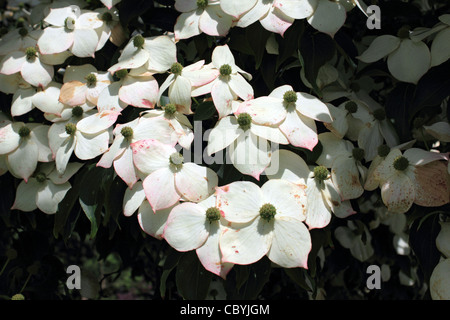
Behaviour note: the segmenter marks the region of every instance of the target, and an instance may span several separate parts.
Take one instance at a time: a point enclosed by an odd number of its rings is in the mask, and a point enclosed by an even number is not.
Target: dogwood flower
[[[113,110],[120,111],[124,109],[129,105],[141,108],[153,108],[158,101],[159,87],[157,80],[152,75],[141,68],[131,69],[129,73],[126,69],[117,70],[114,74],[119,80],[111,83],[106,90],[102,90],[99,95],[97,103],[99,110]]]
[[[445,163],[438,160],[448,160],[446,155],[433,152],[429,152],[416,148],[407,149],[403,154],[398,148],[393,148],[382,162],[378,165],[374,171],[374,179],[378,181],[381,191],[382,202],[387,206],[389,211],[400,213],[408,212],[413,203],[423,206],[430,207],[439,206],[448,203],[450,195],[448,191],[450,183],[449,177],[446,173],[447,167]]]
[[[108,130],[116,121],[119,113],[114,111],[104,111],[90,114],[81,119],[84,110],[79,106],[72,109],[74,117],[67,121],[54,123],[51,129],[51,134],[49,137],[49,144],[55,158],[57,171],[62,174],[65,170],[70,158],[73,153],[81,160],[85,160],[92,159],[102,154],[108,150],[110,135]]]
[[[372,237],[370,233],[365,225],[362,226],[362,230],[359,230],[358,225],[352,221],[348,221],[346,226],[340,226],[335,229],[334,235],[338,241],[344,248],[349,249],[353,257],[362,262],[370,258],[374,253],[373,247],[371,243]],[[365,237],[365,241],[363,241],[363,234]]]
[[[329,132],[319,133],[319,140],[321,143],[323,148],[321,154],[316,161],[319,165],[327,168],[331,168],[331,180],[338,190],[343,200],[355,199],[361,196],[364,191],[361,180],[365,179],[367,169],[360,163],[364,158],[364,150],[360,148],[355,148],[350,141],[337,138],[333,133]]]
[[[161,118],[143,118],[141,117],[124,124],[118,124],[113,131],[115,138],[108,150],[103,154],[96,166],[107,168],[114,166],[115,171],[128,186],[130,189],[139,180],[139,173],[137,172],[133,162],[133,152],[130,144],[140,140],[154,139],[167,144],[175,145],[177,140],[173,141],[173,133],[174,131],[169,122]]]
[[[266,30],[283,35],[286,30],[292,25],[295,19],[303,19],[309,17],[314,11],[317,5],[318,0],[268,0],[253,0],[241,1],[231,0],[229,1],[222,1],[221,6],[227,13],[239,18],[236,24],[239,27],[244,28],[259,20],[261,24]]]
[[[223,232],[219,241],[222,254],[222,261],[237,264],[250,264],[256,262],[266,255],[273,262],[282,267],[289,268],[300,267],[307,268],[307,260],[311,247],[311,238],[308,230],[304,223],[306,216],[306,194],[303,187],[285,180],[270,179],[261,188],[252,182],[242,181],[234,182],[222,187],[217,188],[217,206],[222,212],[223,216],[226,220],[237,224],[230,227]]]
[[[16,73],[20,73],[24,80],[34,87],[45,87],[51,82],[54,74],[54,70],[53,66],[41,61],[41,55],[38,51],[35,46],[31,46],[19,51],[14,51],[6,55],[0,62],[0,73],[7,75],[10,75]]]
[[[35,170],[39,162],[48,162],[52,160],[51,151],[49,145],[47,134],[50,126],[34,123],[13,122],[9,120],[2,120],[0,123],[0,155],[6,155],[6,162],[10,172],[15,176],[22,178],[26,183]]]
[[[433,36],[430,50],[431,56],[431,67],[433,67],[441,64],[448,60],[450,57],[448,45],[450,38],[450,14],[444,14],[438,17],[439,22],[431,28],[418,27],[411,32],[410,36],[412,40],[417,41],[421,41],[429,37]]]
[[[180,63],[177,62],[172,65],[170,70],[171,74],[165,79],[161,86],[160,93],[160,97],[168,88],[168,96],[170,101],[178,107],[179,111],[185,114],[192,114],[191,106],[192,102],[191,96],[193,87],[200,87],[205,85],[217,78],[219,75],[219,71],[211,68],[203,68],[205,60],[201,60],[184,68]]]
[[[41,30],[33,30],[29,27],[25,25],[25,26],[11,30],[7,34],[3,35],[0,41],[0,56],[4,56],[13,52],[18,51],[25,51],[29,47],[35,47],[38,39],[42,32]]]
[[[358,137],[358,146],[365,150],[365,161],[372,161],[377,154],[377,148],[385,142],[390,148],[399,144],[399,139],[392,124],[386,116],[385,108],[380,108],[375,110],[371,114],[372,118],[370,122],[365,123],[359,132]]]
[[[143,185],[146,197],[154,212],[174,205],[179,199],[185,199],[189,201],[198,202],[203,200],[213,193],[218,181],[217,174],[209,168],[192,163],[183,163],[184,158],[173,146],[165,144],[153,139],[136,141],[131,144],[134,163],[138,170],[148,175],[143,181]]]
[[[107,72],[99,71],[91,64],[86,64],[78,66],[67,66],[63,79],[64,84],[61,88],[59,101],[63,103],[72,106],[78,106],[83,104],[87,101],[97,106],[99,96],[103,89],[109,86],[113,80],[111,75]]]
[[[302,186],[306,186],[307,206],[306,218],[305,222],[309,229],[326,227],[330,222],[333,214],[340,218],[345,218],[355,213],[349,200],[342,201],[339,193],[337,189],[331,181],[330,174],[326,168],[322,166],[308,166],[304,160],[297,154],[289,150],[283,149],[279,149],[274,152],[274,157],[278,159],[278,163],[272,163],[266,170],[266,174],[269,179],[280,179],[289,181]]]
[[[192,90],[192,96],[197,96],[211,93],[212,98],[219,115],[219,119],[231,113],[232,109],[232,101],[236,101],[238,97],[245,101],[246,100],[253,99],[254,94],[252,86],[243,77],[250,81],[253,77],[248,73],[236,66],[234,57],[227,44],[222,46],[218,46],[213,50],[212,57],[212,62],[206,66],[219,71],[218,75],[213,81]]]
[[[442,222],[439,222],[441,228],[436,238],[436,246],[439,251],[446,257],[450,257],[450,222],[440,221]]]
[[[11,209],[15,209],[28,212],[38,209],[47,214],[54,214],[57,212],[59,203],[63,200],[66,194],[71,187],[69,180],[82,166],[84,164],[74,162],[69,164],[65,173],[61,175],[57,172],[54,161],[51,163],[42,163],[37,170],[28,181],[29,182],[22,181],[17,188],[15,200]]]
[[[222,262],[222,254],[220,250],[219,241],[222,234],[225,229],[228,222],[223,219],[220,209],[216,205],[216,196],[214,194],[199,203],[184,202],[174,207],[169,214],[164,230],[163,237],[172,247],[179,251],[185,252],[186,251],[195,250],[200,261],[205,269],[225,279],[227,274],[234,264]]]
[[[346,13],[346,7],[339,2],[327,0],[317,0],[317,4],[314,11],[307,19],[308,23],[314,28],[319,31],[327,34],[333,37],[345,23],[347,14]]]
[[[102,27],[102,22],[97,19],[92,19],[90,12],[82,12],[79,6],[73,5],[61,8],[51,8],[49,13],[43,21],[50,25],[44,29],[42,34],[38,40],[38,45],[39,49],[42,54],[51,54],[58,53],[69,50],[77,57],[94,57],[99,43],[99,36],[95,29]]]
[[[152,208],[146,199],[141,203],[138,209],[137,218],[139,224],[142,230],[147,234],[159,240],[163,240],[163,235],[167,222],[169,215],[174,208],[180,204],[177,202],[171,207],[154,212]]]
[[[400,81],[416,84],[419,80],[429,69],[431,65],[431,55],[428,47],[423,41],[414,41],[409,38],[409,30],[405,28],[401,28],[396,36],[390,35],[383,35],[374,39],[366,50],[362,54],[357,57],[360,61],[367,63],[371,63],[387,57],[387,66],[393,77]]]
[[[247,113],[251,116],[253,121],[258,124],[268,126],[277,126],[284,134],[292,145],[312,150],[318,142],[317,131],[315,120],[326,122],[332,122],[332,118],[327,106],[317,98],[309,94],[301,92],[295,92],[290,85],[284,85],[275,89],[266,97],[259,97],[242,103],[235,114]]]
[[[181,13],[176,22],[174,28],[175,40],[186,39],[198,35],[202,32],[211,36],[225,36],[231,27],[233,22],[232,17],[225,13],[222,9],[218,0],[175,0],[175,9]]]
[[[353,141],[357,141],[361,130],[362,130],[366,123],[373,121],[373,117],[371,116],[369,107],[362,101],[356,99],[352,99],[343,102],[336,107],[328,103],[329,110],[332,117],[333,121],[328,123],[324,123],[324,125],[328,130],[332,132],[339,138],[343,138],[345,137]]]
[[[119,70],[124,69],[134,69],[142,67],[152,74],[166,72],[177,61],[176,56],[177,51],[175,43],[171,37],[164,35],[145,38],[141,35],[135,35],[129,42],[122,51],[117,63],[112,66],[107,70],[111,73],[114,73]]]
[[[142,113],[142,118],[158,118],[163,119],[169,123],[173,130],[172,137],[172,141],[177,143],[185,149],[189,150],[191,145],[194,138],[194,134],[192,128],[192,126],[189,120],[185,115],[178,111],[175,105],[169,103],[161,109],[157,109],[147,110]]]
[[[20,73],[16,73],[9,75],[1,74],[0,72],[0,91],[7,94],[13,94],[19,91],[17,90],[30,88],[31,86],[29,83],[24,80]]]
[[[446,259],[442,259],[437,265],[434,269],[431,275],[430,280],[430,293],[433,300],[450,300],[450,258],[447,257]]]
[[[259,125],[253,122],[252,117],[247,113],[242,113],[237,116],[233,115],[225,117],[219,120],[211,131],[208,138],[207,153],[211,155],[228,147],[229,156],[232,163],[241,173],[250,175],[259,180],[260,175],[270,163],[272,154],[271,148],[269,141],[276,143],[287,144],[288,142],[286,138],[278,128],[267,126]]]

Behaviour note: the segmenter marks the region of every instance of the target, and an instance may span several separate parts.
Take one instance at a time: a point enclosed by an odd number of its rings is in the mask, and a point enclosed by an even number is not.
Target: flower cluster
[[[327,226],[334,217],[344,219],[357,213],[352,204],[366,192],[379,192],[384,205],[390,213],[404,214],[414,205],[436,207],[449,203],[450,177],[449,154],[414,147],[414,141],[401,144],[394,127],[383,106],[375,102],[363,88],[358,91],[348,90],[343,68],[329,66],[319,74],[324,95],[321,99],[308,92],[296,91],[291,84],[280,85],[264,96],[255,97],[251,74],[241,68],[228,44],[216,43],[209,62],[201,60],[185,66],[178,60],[178,41],[204,33],[211,36],[225,36],[232,27],[246,27],[258,21],[268,31],[282,35],[298,19],[305,19],[314,29],[332,36],[344,25],[347,11],[354,7],[347,1],[309,0],[176,0],[174,6],[180,13],[172,34],[148,36],[136,32],[126,42],[115,5],[120,1],[103,1],[105,8],[90,10],[58,0],[49,5],[41,23],[24,25],[4,35],[0,43],[0,88],[4,93],[12,95],[10,114],[0,113],[0,173],[9,172],[20,180],[13,209],[29,212],[37,208],[48,214],[54,214],[71,185],[69,179],[90,159],[99,167],[112,168],[127,186],[123,201],[123,212],[127,217],[136,213],[141,229],[155,238],[164,239],[178,251],[195,251],[206,270],[225,278],[234,264],[251,264],[266,256],[276,265],[287,268],[308,267],[308,255],[312,247],[310,230]],[[444,15],[439,26],[413,40],[404,29],[397,36],[383,36],[375,39],[358,57],[361,62],[370,63],[386,57],[390,73],[400,81],[416,83],[428,69],[448,59],[439,49],[430,49],[421,39],[437,32],[432,44],[438,46],[449,37],[448,15]],[[218,173],[204,164],[191,161],[182,150],[190,150],[195,137],[191,121],[197,99],[212,101],[218,118],[208,136],[205,151],[209,156],[225,151],[235,169],[248,179],[220,186]],[[106,70],[99,70],[90,63],[66,64],[68,57],[91,59],[109,41],[122,48],[116,61]],[[424,129],[442,141],[449,141],[449,128],[443,117]],[[43,122],[19,121],[35,108],[41,111]],[[317,158],[308,162],[293,150],[321,151]],[[355,239],[346,241],[351,228],[338,230],[337,235],[350,249]],[[120,120],[126,109],[137,108],[136,117],[126,122]],[[327,93],[327,85],[340,84],[342,90]],[[415,59],[405,60],[406,53]]]

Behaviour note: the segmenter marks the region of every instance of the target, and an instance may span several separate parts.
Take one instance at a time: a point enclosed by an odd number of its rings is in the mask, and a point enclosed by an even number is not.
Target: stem
[[[10,260],[8,257],[0,272],[0,277],[4,271],[9,263],[10,261]]]
[[[31,273],[28,273],[28,276],[24,284],[19,292],[20,293],[22,293],[29,281],[32,275]]]

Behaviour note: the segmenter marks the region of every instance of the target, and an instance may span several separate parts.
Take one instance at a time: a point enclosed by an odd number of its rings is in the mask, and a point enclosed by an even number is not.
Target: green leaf
[[[310,291],[312,291],[306,280],[306,270],[302,268],[285,268],[284,270],[291,280],[299,286],[305,290]]]
[[[436,238],[441,229],[439,222],[439,214],[433,214],[425,217],[424,219],[420,218],[416,219],[411,225],[409,237],[409,243],[418,260],[426,280],[428,282],[435,267],[440,260],[441,254],[436,246]]]
[[[177,265],[183,253],[176,251],[175,249],[169,248],[169,252],[164,262],[162,276],[161,274],[160,285],[160,294],[162,298],[164,298],[166,294],[166,283],[169,276],[172,271]]]
[[[261,65],[265,51],[267,41],[271,33],[265,29],[258,23],[254,23],[245,29],[246,40],[250,47],[253,52],[255,59],[255,69],[259,69]]]
[[[266,284],[269,280],[271,272],[271,261],[267,257],[263,257],[263,258],[255,263],[248,266],[248,275],[247,279],[243,284],[239,286],[239,291],[235,286],[233,291],[230,290],[230,286],[228,286],[228,298],[232,300],[255,300],[258,296]],[[243,275],[238,275],[237,279],[236,284],[241,282],[247,274],[241,274]]]
[[[176,282],[178,291],[183,298],[187,300],[202,300],[206,298],[213,274],[207,271],[200,262],[196,254],[195,250],[193,250],[184,254],[180,259],[176,271]]]
[[[279,53],[277,57],[276,64],[276,70],[278,71],[281,65],[285,62],[290,58],[296,57],[297,52],[299,47],[299,43],[305,29],[303,20],[296,20],[292,25],[292,26],[287,29],[283,36],[279,42]]]
[[[409,121],[420,111],[425,108],[440,105],[444,99],[450,96],[450,60],[440,65],[432,68],[421,78],[417,84],[417,86],[409,115]]]
[[[320,67],[333,58],[336,50],[335,42],[333,40],[330,36],[324,33],[318,33],[308,29],[309,30],[304,32],[301,38],[299,48],[299,59],[304,69],[305,77],[312,86],[316,94],[320,97],[321,93],[317,85],[317,81],[316,81]]]
[[[211,101],[206,101],[201,103],[195,107],[194,115],[193,117],[194,121],[201,121],[205,120],[210,119],[216,114],[216,109],[213,102]]]
[[[387,96],[385,105],[386,115],[390,118],[392,118],[401,142],[405,142],[411,140],[411,135],[409,123],[409,118],[410,112],[416,89],[416,85],[405,83],[399,83]]]
[[[105,194],[104,189],[104,185],[108,183],[108,179],[107,178],[110,171],[100,167],[97,167],[93,164],[88,166],[81,183],[82,186],[80,190],[79,198],[79,202],[86,216],[91,223],[91,228],[90,237],[94,238],[98,230],[100,220],[100,216],[103,206]]]

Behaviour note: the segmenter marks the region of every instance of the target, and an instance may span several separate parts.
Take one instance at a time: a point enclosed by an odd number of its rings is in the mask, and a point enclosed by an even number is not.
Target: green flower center
[[[82,107],[80,106],[76,106],[72,108],[72,115],[73,117],[77,117],[77,118],[82,116],[84,111]]]
[[[386,113],[384,109],[378,109],[373,112],[373,114],[374,118],[379,121],[385,120],[386,118]]]
[[[29,136],[31,131],[28,127],[24,126],[23,126],[19,129],[19,133],[18,131],[20,137],[24,138]]]
[[[386,145],[380,145],[377,150],[379,156],[384,158],[388,155],[390,151],[390,147]]]
[[[208,4],[208,0],[197,0],[196,5],[197,3],[197,7],[201,9],[205,9],[206,8]]]
[[[137,48],[138,48],[142,49],[145,42],[145,40],[143,36],[141,35],[136,35],[133,39],[133,45]]]
[[[352,150],[352,154],[353,158],[357,161],[360,161],[364,159],[365,153],[364,149],[360,148],[355,148]]]
[[[41,183],[45,182],[47,178],[45,174],[41,172],[39,172],[35,177],[38,182]]]
[[[97,81],[97,78],[95,74],[92,73],[87,76],[86,75],[86,80],[87,86],[91,87],[96,85]]]
[[[353,113],[357,112],[358,108],[357,104],[355,102],[351,101],[350,101],[345,104],[345,108],[349,113]]]
[[[215,207],[211,207],[206,210],[206,219],[211,223],[215,221],[221,220],[220,219],[221,215],[219,209]]]
[[[126,69],[121,69],[117,71],[114,74],[115,77],[119,79],[124,79],[128,74],[128,70]]]
[[[408,26],[404,26],[400,28],[397,33],[397,37],[402,38],[400,39],[404,39],[409,38],[409,34],[410,32],[409,33],[410,27]]]
[[[284,93],[283,98],[284,102],[288,104],[293,103],[295,103],[297,100],[297,95],[295,91],[294,91],[291,90]]]
[[[399,171],[403,171],[406,170],[409,165],[409,160],[406,158],[402,156],[399,156],[395,158],[393,164],[394,168]]]
[[[22,294],[18,293],[20,294],[16,294],[11,297],[11,300],[25,300],[25,298]]]
[[[249,129],[251,126],[252,120],[251,116],[247,113],[242,113],[238,115],[237,121],[240,128],[245,131]]]
[[[171,154],[169,158],[170,165],[174,167],[176,170],[180,170],[182,168],[183,164],[184,158],[180,153],[176,152],[172,154]]]
[[[181,75],[181,74],[183,67],[180,63],[176,62],[174,63],[173,63],[170,69],[170,72],[176,75]]]
[[[28,47],[28,49],[27,47],[25,51],[26,59],[28,60],[35,59],[33,58],[37,57],[37,51],[35,47]]]
[[[262,206],[259,211],[260,217],[266,221],[269,222],[273,219],[276,213],[276,209],[272,204],[268,203]]]
[[[113,20],[113,16],[109,12],[105,12],[100,16],[100,20],[101,20],[107,23],[111,22]]]
[[[28,30],[25,28],[20,28],[18,32],[21,37],[24,37],[28,35]]]
[[[168,104],[164,107],[165,117],[169,119],[173,117],[177,111],[177,109],[175,104]]]
[[[64,22],[64,25],[66,29],[70,30],[74,30],[75,26],[75,19],[71,17],[67,17]]]
[[[230,65],[226,64],[225,64],[221,66],[219,70],[221,76],[228,76],[232,73],[232,69]]]
[[[77,129],[76,130],[76,125],[73,123],[67,123],[65,126],[65,130],[68,135],[71,135],[75,134],[75,133]]]
[[[131,140],[133,136],[133,132],[134,133],[132,128],[127,126],[126,126],[121,129],[121,133],[125,139],[130,140]]]
[[[323,181],[327,179],[329,174],[329,172],[327,168],[323,166],[316,166],[314,169],[314,178],[319,181]]]

